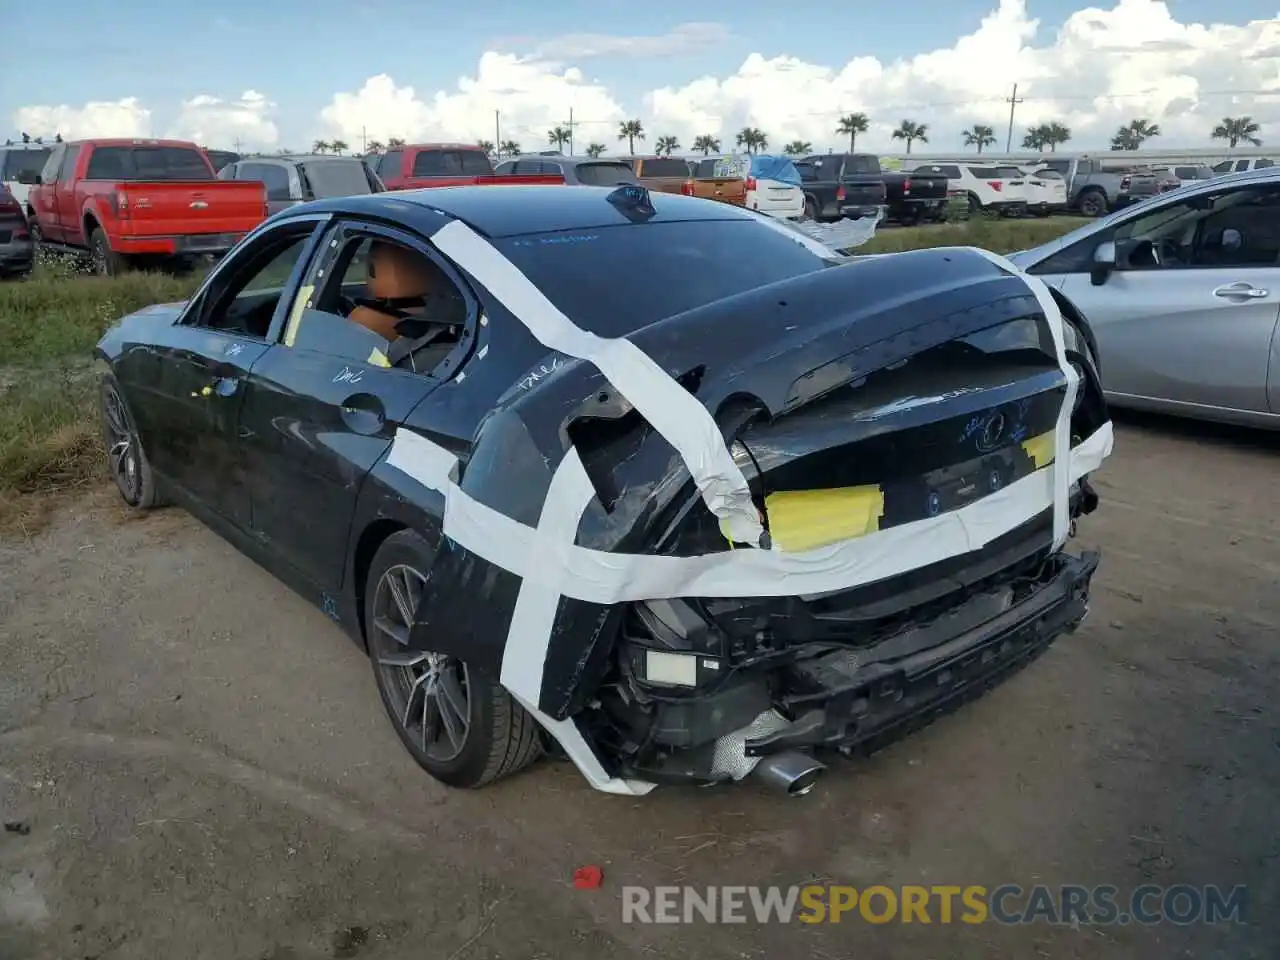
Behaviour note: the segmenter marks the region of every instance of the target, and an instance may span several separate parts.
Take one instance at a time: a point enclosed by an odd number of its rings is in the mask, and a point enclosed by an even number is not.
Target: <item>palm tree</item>
[[[1246,142],[1256,147],[1261,145],[1262,141],[1257,135],[1260,131],[1260,126],[1250,115],[1237,118],[1225,117],[1221,123],[1214,128],[1211,134],[1211,139],[1217,139],[1228,140],[1230,148],[1235,148],[1241,141]]]
[[[499,155],[515,156],[521,153],[521,145],[517,142],[512,140],[508,140],[502,142],[499,146]]]
[[[809,141],[793,140],[784,147],[784,153],[788,155],[792,155],[796,156],[808,154],[812,151],[812,145]]]
[[[381,153],[385,148],[382,142],[377,140],[369,142],[366,147],[367,153],[374,154]]]
[[[494,151],[494,145],[492,142],[485,140],[479,140],[477,146],[488,155],[493,155]]]
[[[341,154],[346,150],[349,149],[349,145],[344,141],[339,139],[330,142],[329,147],[334,153]]]
[[[388,148],[396,148],[405,146],[405,142],[404,138],[392,137],[387,140]]]
[[[636,140],[645,140],[645,134],[642,123],[637,119],[620,122],[618,132],[617,140],[627,140],[629,145],[629,153],[634,156],[634,144]]]
[[[1070,128],[1056,121],[1042,125],[1043,143],[1049,148],[1050,152],[1056,152],[1056,146],[1066,144],[1071,138],[1072,134]]]
[[[694,151],[701,151],[705,156],[712,152],[719,152],[721,148],[721,141],[712,135],[699,135],[695,140],[693,147]]]
[[[856,112],[841,117],[836,128],[836,132],[843,135],[848,135],[850,139],[850,152],[854,152],[856,148],[856,135],[867,132],[870,123],[868,115],[860,112]]]
[[[1160,136],[1161,131],[1158,125],[1151,122],[1145,118],[1132,119],[1129,124],[1120,127],[1112,138],[1110,148],[1114,151],[1135,151],[1141,148],[1142,144],[1148,139]]]
[[[985,147],[990,146],[996,143],[994,130],[991,126],[983,124],[974,124],[970,129],[963,132],[964,145],[969,146],[976,146],[979,156]]]
[[[923,143],[928,143],[928,124],[920,124],[910,120],[903,120],[900,125],[891,135],[893,139],[906,141],[906,153],[910,154],[913,143],[918,140]]]
[[[547,139],[552,146],[562,149],[569,144],[572,139],[572,133],[567,127],[558,125],[548,132]]]
[[[1033,150],[1038,152],[1044,150],[1048,143],[1047,137],[1048,133],[1046,125],[1037,125],[1028,129],[1022,140],[1022,147],[1025,149]]]
[[[593,158],[598,158],[606,151],[606,145],[592,142],[586,149],[587,155]]]
[[[759,128],[751,127],[744,127],[736,136],[737,145],[743,147],[749,154],[753,154],[768,147],[768,138]]]
[[[315,153],[320,154],[328,152],[331,146],[329,142],[325,140],[320,139],[313,141],[312,150]]]
[[[677,137],[673,136],[659,136],[655,143],[655,151],[660,155],[670,156],[673,151],[680,148],[680,144]]]

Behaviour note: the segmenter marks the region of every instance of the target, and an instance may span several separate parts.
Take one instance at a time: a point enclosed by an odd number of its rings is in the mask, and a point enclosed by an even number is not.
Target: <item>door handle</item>
[[[239,390],[240,379],[235,377],[216,377],[212,382],[198,391],[192,392],[191,397],[206,398],[214,396],[231,397]]]
[[[1215,288],[1213,294],[1220,298],[1240,301],[1265,298],[1269,296],[1269,290],[1253,287],[1250,283],[1242,281]]]

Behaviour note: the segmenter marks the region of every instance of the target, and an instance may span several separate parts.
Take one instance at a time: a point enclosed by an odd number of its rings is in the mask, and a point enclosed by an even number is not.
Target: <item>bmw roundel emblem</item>
[[[937,492],[933,491],[928,495],[927,506],[929,516],[935,516],[939,514],[941,509],[941,498]]]
[[[997,411],[988,416],[977,433],[977,447],[980,452],[987,452],[996,448],[1006,435],[1008,423],[1004,413]]]

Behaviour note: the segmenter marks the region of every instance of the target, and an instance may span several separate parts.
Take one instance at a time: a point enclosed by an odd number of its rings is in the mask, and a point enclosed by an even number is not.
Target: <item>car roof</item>
[[[551,185],[531,185],[518,187],[470,186],[428,188],[320,200],[292,208],[293,215],[322,211],[368,216],[414,224],[412,207],[441,213],[464,222],[490,238],[511,237],[526,234],[617,226],[634,222],[607,198],[619,188]],[[753,221],[752,215],[728,204],[654,191],[649,194],[655,213],[644,222],[731,221]]]
[[[360,157],[325,154],[287,154],[263,157],[242,157],[240,162],[263,163],[280,163],[289,164],[314,161],[332,161],[363,162]]]

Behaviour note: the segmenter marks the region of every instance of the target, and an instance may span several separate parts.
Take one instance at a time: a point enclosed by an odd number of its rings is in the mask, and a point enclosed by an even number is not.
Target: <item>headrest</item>
[[[369,253],[367,290],[370,296],[377,299],[390,299],[422,297],[440,288],[444,278],[439,270],[430,260],[419,254],[398,245],[374,241]]]

